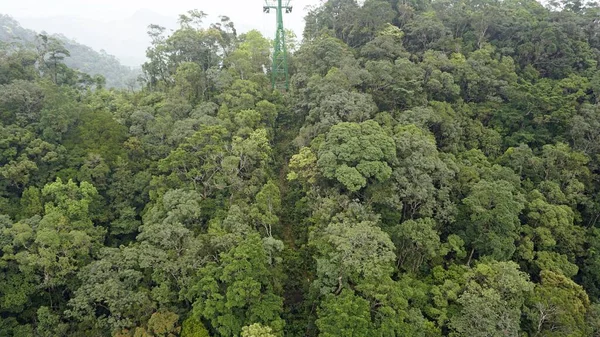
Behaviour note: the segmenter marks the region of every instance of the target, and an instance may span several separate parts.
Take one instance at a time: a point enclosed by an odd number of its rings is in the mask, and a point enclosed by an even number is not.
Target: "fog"
[[[225,15],[231,18],[239,32],[257,29],[270,38],[274,35],[275,25],[275,13],[265,14],[262,10],[263,0],[234,0],[230,1],[182,0],[55,0],[0,0],[0,13],[12,16],[20,22],[23,27],[39,31],[43,30],[49,33],[58,33],[99,50],[103,50],[118,57],[125,65],[136,66],[144,62],[146,49],[149,41],[146,35],[147,26],[151,23],[159,24],[171,29],[176,28],[177,15],[192,9],[202,10],[210,15],[207,21],[216,20],[218,15]],[[291,29],[301,38],[307,7],[319,4],[323,0],[292,0],[294,11],[290,14],[285,14],[285,27]]]

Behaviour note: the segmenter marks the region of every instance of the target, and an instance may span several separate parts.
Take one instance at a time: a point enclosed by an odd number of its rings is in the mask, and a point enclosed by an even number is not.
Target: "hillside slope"
[[[99,52],[87,46],[70,39],[63,35],[52,35],[61,41],[70,53],[70,57],[65,59],[65,64],[71,68],[93,75],[101,75],[105,77],[107,87],[124,88],[129,84],[133,84],[140,72],[138,70],[122,65],[116,57],[107,53],[103,50]],[[0,42],[9,43],[16,43],[33,47],[36,42],[36,37],[38,33],[32,30],[22,27],[18,21],[7,15],[0,14]]]

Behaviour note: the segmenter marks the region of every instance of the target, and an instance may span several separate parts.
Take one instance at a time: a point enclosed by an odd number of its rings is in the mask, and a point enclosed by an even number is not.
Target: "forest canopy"
[[[329,0],[308,12],[302,41],[288,32],[290,89],[273,91],[270,80],[272,41],[257,31],[239,32],[228,16],[211,23],[200,9],[181,14],[176,32],[153,24],[139,90],[107,89],[105,79],[68,67],[69,50],[56,38],[39,34],[34,45],[0,44],[0,336],[228,337],[497,336],[597,336],[600,332],[600,35],[600,5],[569,0],[542,4],[532,0],[364,0]]]

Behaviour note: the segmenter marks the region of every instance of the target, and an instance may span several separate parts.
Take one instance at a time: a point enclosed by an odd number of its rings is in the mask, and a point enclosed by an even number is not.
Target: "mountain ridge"
[[[22,24],[35,30],[43,30],[52,33],[60,33],[64,34],[68,32],[69,38],[98,50],[103,49],[114,55],[125,65],[133,67],[139,66],[145,62],[145,52],[151,43],[147,33],[147,27],[151,24],[156,24],[171,29],[176,29],[176,18],[165,16],[148,9],[139,9],[128,16],[121,18],[109,20],[103,20],[99,18],[80,18],[67,15],[61,16],[33,17],[16,17]]]
[[[133,84],[140,73],[139,69],[133,68],[122,64],[120,60],[115,56],[110,54],[104,50],[99,51],[85,44],[81,43],[76,40],[61,34],[47,34],[61,41],[70,53],[70,57],[65,58],[64,62],[67,66],[92,75],[102,75],[106,80],[107,87],[124,88]],[[16,19],[9,15],[4,14],[0,14],[0,42],[9,43],[14,43],[29,47],[34,47],[36,42],[36,37],[39,33],[46,34],[45,30],[38,32],[34,30],[26,28]]]

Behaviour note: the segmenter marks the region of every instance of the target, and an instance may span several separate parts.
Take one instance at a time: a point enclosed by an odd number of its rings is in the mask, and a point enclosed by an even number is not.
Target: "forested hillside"
[[[106,79],[106,85],[110,88],[124,88],[137,87],[136,79],[139,75],[139,71],[122,65],[114,56],[108,54],[104,51],[98,52],[89,47],[72,40],[62,35],[55,35],[49,36],[45,33],[41,33],[47,37],[53,39],[60,43],[68,53],[68,57],[65,57],[64,64],[71,68],[75,69],[93,76],[100,75]],[[0,14],[0,43],[12,45],[17,45],[21,48],[34,48],[41,43],[39,34],[31,30],[23,28],[18,22],[9,16]]]
[[[308,14],[303,41],[290,57],[291,85],[287,92],[272,91],[269,76],[271,41],[256,31],[240,33],[228,18],[205,26],[203,12],[192,11],[179,17],[181,27],[170,35],[159,25],[148,29],[153,42],[143,67],[145,84],[142,90],[106,90],[100,80],[67,68],[59,45],[49,43],[35,50],[3,46],[0,52],[0,270],[0,336],[276,337],[281,336],[360,337],[364,336],[481,337],[520,336],[579,337],[600,335],[600,70],[600,7],[571,0],[545,6],[532,0],[414,0],[330,0]]]

